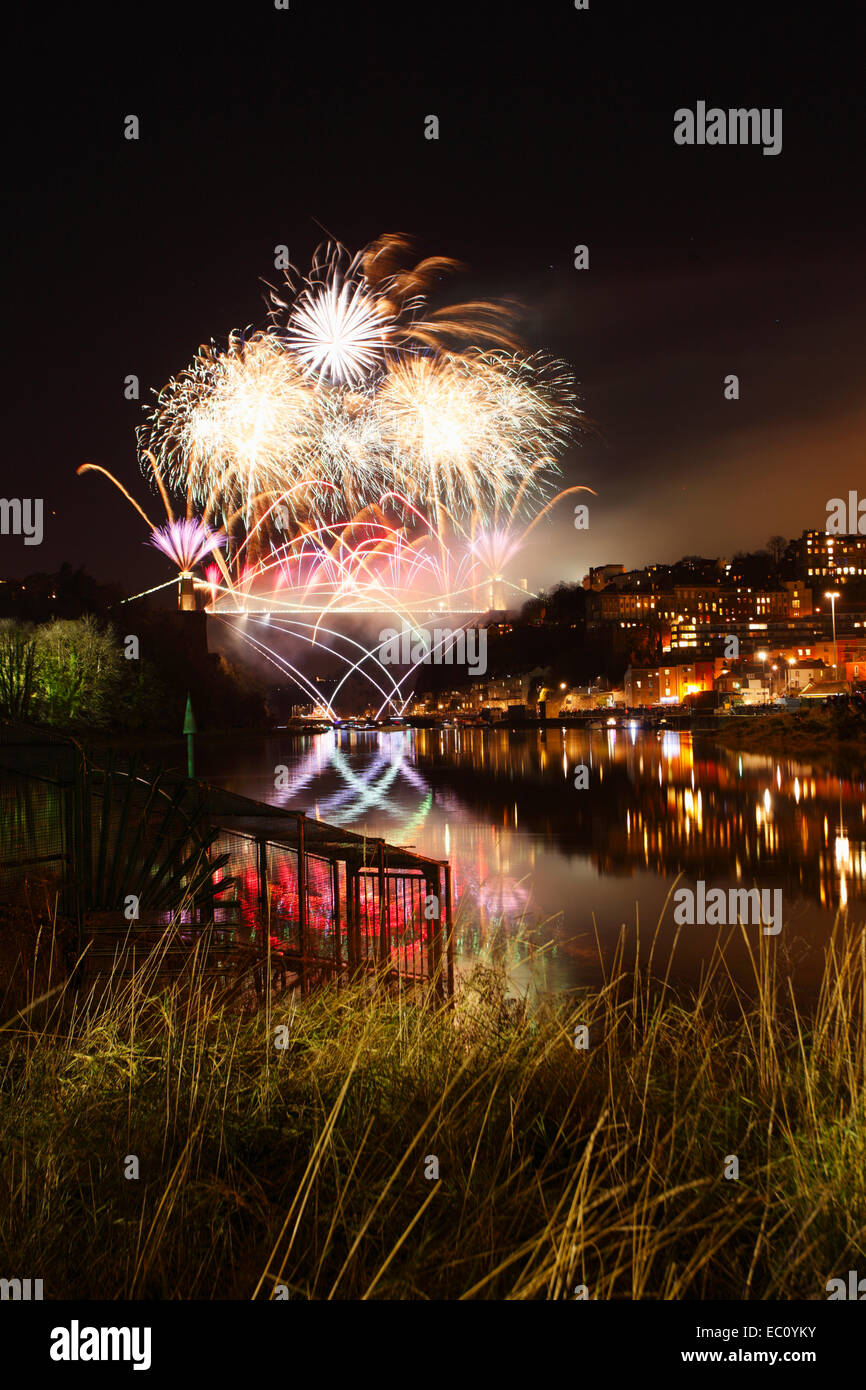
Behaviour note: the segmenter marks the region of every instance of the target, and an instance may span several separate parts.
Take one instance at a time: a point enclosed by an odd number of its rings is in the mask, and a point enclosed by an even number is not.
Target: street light
[[[765,688],[764,683],[766,676],[766,663],[768,655],[767,651],[759,651],[757,654],[762,663],[762,692]]]
[[[831,600],[832,626],[832,630],[834,650],[834,679],[837,678],[838,670],[838,656],[836,635],[835,612],[835,602],[840,596],[839,591],[826,591],[825,596]]]

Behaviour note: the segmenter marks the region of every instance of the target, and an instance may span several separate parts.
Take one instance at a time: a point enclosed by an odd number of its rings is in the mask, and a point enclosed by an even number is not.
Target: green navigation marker
[[[194,736],[197,729],[190,696],[188,691],[184,721],[183,732],[187,740],[187,756],[188,776],[191,780],[195,776],[194,767]]]

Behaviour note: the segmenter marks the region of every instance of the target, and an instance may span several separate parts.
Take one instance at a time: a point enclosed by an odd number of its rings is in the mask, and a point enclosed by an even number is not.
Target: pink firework
[[[216,564],[206,566],[204,571],[206,580],[210,590],[211,600],[212,604],[216,602],[217,591],[220,587],[222,582],[222,577],[220,569]]]
[[[153,529],[149,542],[169,557],[181,571],[187,573],[207,555],[225,544],[226,538],[224,532],[214,532],[203,522],[195,518],[169,522],[165,527]]]

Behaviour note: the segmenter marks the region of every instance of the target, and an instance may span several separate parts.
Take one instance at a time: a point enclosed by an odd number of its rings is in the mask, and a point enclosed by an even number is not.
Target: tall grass
[[[720,946],[693,994],[672,990],[662,972],[626,969],[621,949],[600,986],[574,999],[525,1004],[508,998],[502,976],[483,966],[464,981],[454,1010],[392,993],[381,979],[271,1001],[251,1018],[228,1009],[204,976],[160,991],[157,964],[87,995],[29,971],[41,989],[0,1030],[0,1274],[44,1279],[46,1297],[173,1298],[372,1298],[563,1299],[585,1285],[589,1298],[824,1298],[827,1279],[864,1265],[866,1220],[866,935],[838,920],[827,946],[821,995],[806,1014],[798,1010],[788,979],[777,975],[772,940],[751,936],[754,988],[735,988]],[[123,1176],[129,1154],[139,1159],[139,1179]],[[723,1176],[730,1155],[739,1158],[739,1180]],[[48,930],[37,949],[60,959]],[[288,1026],[288,1048],[274,1046],[279,1025]],[[574,1046],[579,1026],[588,1027],[589,1048]]]

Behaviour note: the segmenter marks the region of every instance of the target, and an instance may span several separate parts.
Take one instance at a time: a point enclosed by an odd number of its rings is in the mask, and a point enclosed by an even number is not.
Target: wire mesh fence
[[[36,874],[47,880],[55,880],[59,887],[66,878],[68,866],[68,843],[66,813],[66,798],[62,787],[40,779],[34,779],[10,772],[0,777],[0,885],[10,891],[25,878]]]

